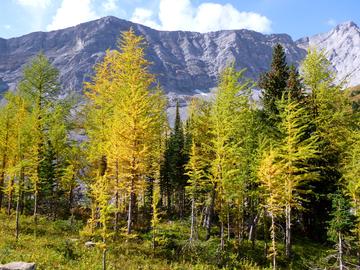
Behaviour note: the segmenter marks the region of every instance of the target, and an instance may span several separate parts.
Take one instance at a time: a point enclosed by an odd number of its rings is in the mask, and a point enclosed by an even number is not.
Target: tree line
[[[103,252],[103,269],[106,269],[107,244],[117,238],[130,240],[141,232],[151,231],[153,249],[159,244],[158,227],[161,222],[173,220],[189,220],[189,244],[214,238],[219,239],[219,250],[224,252],[231,241],[239,248],[246,241],[263,241],[265,254],[274,269],[278,269],[277,257],[283,253],[287,264],[291,263],[294,237],[305,237],[318,242],[330,241],[336,244],[339,269],[345,269],[349,252],[360,258],[360,153],[359,112],[344,82],[337,82],[331,66],[324,53],[311,48],[300,66],[301,76],[296,67],[287,63],[284,49],[279,43],[274,48],[271,66],[256,83],[244,77],[245,70],[237,71],[233,63],[222,71],[216,92],[210,100],[192,98],[188,110],[188,119],[181,120],[178,102],[173,129],[169,125],[166,112],[167,101],[155,77],[149,70],[151,63],[146,59],[144,39],[131,30],[122,34],[117,50],[107,51],[104,59],[94,67],[95,75],[84,86],[85,102],[79,102],[77,97],[64,95],[59,82],[59,72],[43,54],[39,54],[24,69],[23,76],[15,91],[5,93],[0,110],[0,207],[10,215],[15,212],[17,239],[20,231],[19,215],[33,215],[36,225],[38,214],[52,218],[75,218],[87,220],[81,235],[98,242]],[[261,88],[260,102],[252,98],[253,88]],[[198,232],[202,230],[206,232],[202,239]]]

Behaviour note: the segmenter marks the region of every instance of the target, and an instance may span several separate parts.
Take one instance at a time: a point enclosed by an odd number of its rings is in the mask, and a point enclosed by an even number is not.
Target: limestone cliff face
[[[192,95],[197,90],[206,91],[216,85],[219,73],[224,67],[233,62],[239,68],[247,68],[247,76],[256,79],[260,73],[268,68],[271,60],[272,46],[277,43],[284,44],[289,62],[298,63],[306,54],[305,50],[297,46],[290,36],[283,34],[264,35],[253,31],[245,30],[221,31],[202,34],[194,32],[172,31],[157,31],[144,26],[126,21],[113,17],[106,17],[101,19],[81,24],[77,26],[61,30],[49,32],[38,32],[15,38],[7,39],[0,39],[0,91],[8,87],[14,87],[18,81],[25,63],[42,50],[60,71],[62,84],[65,91],[81,91],[84,80],[88,80],[93,71],[93,65],[103,57],[106,49],[114,49],[120,33],[132,27],[137,33],[143,35],[148,45],[147,57],[153,64],[151,68],[167,93],[172,92],[178,94]]]
[[[223,68],[232,63],[239,69],[246,68],[246,76],[256,80],[260,74],[268,69],[271,61],[272,48],[276,43],[280,43],[284,46],[288,62],[298,65],[306,55],[307,48],[313,46],[325,50],[334,68],[338,73],[339,81],[348,75],[348,86],[360,84],[360,31],[357,25],[352,22],[342,23],[329,32],[311,37],[305,37],[295,42],[287,34],[278,34],[264,35],[257,32],[246,30],[232,30],[203,33],[180,31],[158,31],[142,25],[112,17],[105,17],[98,20],[85,23],[66,29],[48,32],[37,32],[11,39],[0,39],[0,93],[10,88],[14,89],[20,78],[25,64],[33,57],[42,51],[60,71],[60,78],[64,94],[74,91],[81,92],[83,87],[83,82],[91,78],[94,64],[102,59],[107,49],[115,49],[120,33],[131,28],[135,30],[137,34],[144,36],[147,44],[147,57],[152,63],[151,70],[156,76],[169,98],[169,115],[171,119],[174,111],[175,100],[179,100],[182,107],[182,115],[186,110],[185,105],[194,94],[208,99],[211,94],[211,89],[216,86],[219,74]]]
[[[346,79],[349,86],[360,85],[360,29],[354,22],[346,22],[337,26],[329,32],[301,39],[297,41],[298,47],[306,49],[309,47],[315,47],[319,49],[324,50],[327,56],[337,73],[337,79],[340,81]]]

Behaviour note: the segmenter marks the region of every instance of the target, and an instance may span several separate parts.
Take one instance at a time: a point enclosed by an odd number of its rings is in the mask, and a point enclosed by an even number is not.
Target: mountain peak
[[[342,23],[340,23],[340,24],[336,26],[334,30],[348,30],[353,28],[358,29],[360,28],[358,26],[355,22],[351,21],[346,21]]]

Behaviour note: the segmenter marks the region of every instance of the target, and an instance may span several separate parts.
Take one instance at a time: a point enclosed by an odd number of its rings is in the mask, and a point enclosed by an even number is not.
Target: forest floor
[[[156,269],[160,270],[171,269],[191,269],[195,270],[216,269],[271,269],[264,266],[270,266],[270,262],[264,255],[264,241],[257,241],[253,247],[250,242],[244,241],[239,250],[235,240],[229,242],[223,251],[219,251],[219,239],[215,237],[207,241],[198,241],[190,245],[188,240],[189,228],[187,223],[178,221],[161,224],[158,232],[157,241],[158,245],[154,251],[152,247],[152,235],[148,233],[140,234],[127,241],[123,238],[109,243],[107,260],[108,264],[108,270]],[[31,217],[21,217],[20,224],[21,233],[17,242],[14,235],[15,217],[0,213],[0,264],[15,261],[35,262],[38,270],[71,270],[95,270],[102,269],[102,251],[97,247],[90,248],[85,246],[85,239],[80,238],[79,233],[84,225],[80,221],[72,222],[65,220],[51,221],[45,218],[40,218],[36,228]],[[294,261],[288,269],[323,269],[317,268],[323,259],[330,256],[331,250],[321,245],[308,242],[303,242],[294,244]],[[280,244],[279,265],[285,265],[281,252],[283,248]]]

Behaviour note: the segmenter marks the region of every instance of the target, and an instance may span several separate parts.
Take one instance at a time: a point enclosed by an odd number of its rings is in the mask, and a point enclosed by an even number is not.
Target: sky
[[[328,31],[338,24],[347,21],[353,21],[360,26],[360,0],[354,0],[0,0],[0,37],[5,38],[17,37],[31,32],[56,30],[76,25],[80,23],[111,15],[119,18],[133,21],[160,30],[182,30],[204,32],[229,29],[248,29],[267,34],[274,33],[287,33],[295,40],[302,37]]]

